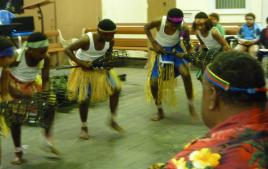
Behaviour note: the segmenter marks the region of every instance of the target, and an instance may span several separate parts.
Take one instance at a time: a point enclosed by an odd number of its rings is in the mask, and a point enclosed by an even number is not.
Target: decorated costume
[[[76,67],[71,70],[68,81],[68,91],[70,100],[77,100],[78,102],[82,102],[88,99],[92,102],[104,101],[108,98],[113,94],[114,90],[121,90],[121,83],[119,79],[115,70],[111,69],[95,68],[97,69],[86,70],[80,67]],[[93,35],[90,31],[87,35],[89,37],[90,43],[89,49],[86,51],[79,49],[76,54],[76,57],[80,60],[93,62],[97,59],[105,55],[110,46],[109,42],[105,42],[105,47],[101,50],[96,50],[94,44]]]
[[[177,57],[174,53],[183,53],[184,51],[180,43],[180,38],[183,34],[183,31],[176,30],[176,32],[172,35],[167,35],[164,31],[167,18],[166,16],[163,16],[159,32],[157,34],[156,40],[159,45],[164,48],[167,53],[163,54],[159,54],[152,52],[149,58],[147,83],[146,86],[147,99],[150,101],[153,99],[150,86],[153,81],[157,81],[158,85],[158,100],[155,102],[159,103],[162,101],[169,105],[173,105],[177,104],[174,90],[176,86],[176,77],[180,74],[178,70],[181,65],[186,64],[188,61],[182,58]]]

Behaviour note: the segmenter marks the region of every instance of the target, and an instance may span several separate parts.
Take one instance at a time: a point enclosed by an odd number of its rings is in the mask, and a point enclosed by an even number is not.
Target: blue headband
[[[14,47],[10,47],[3,50],[0,50],[0,58],[4,57],[13,56],[14,54]]]

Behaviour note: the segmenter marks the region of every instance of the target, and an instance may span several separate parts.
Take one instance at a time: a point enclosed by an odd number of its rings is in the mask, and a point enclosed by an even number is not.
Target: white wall
[[[113,20],[114,22],[119,23],[146,23],[147,21],[147,0],[102,0],[102,17],[105,18],[109,18]]]
[[[244,22],[244,15],[249,12],[253,12],[256,16],[256,23],[264,23],[265,19],[268,15],[268,11],[265,7],[267,8],[268,4],[268,0],[247,0],[248,9],[240,11],[239,10],[229,11],[221,11],[213,9],[213,5],[216,0],[176,0],[177,7],[183,10],[185,14],[187,22],[193,21],[194,15],[200,11],[203,11],[207,13],[216,12],[220,14],[222,24],[223,23],[239,23]],[[103,18],[110,18],[117,23],[147,23],[147,0],[102,0],[102,14]]]
[[[233,23],[231,22],[237,23],[244,22],[244,15],[249,12],[253,12],[256,16],[256,22],[258,23],[262,23],[262,10],[264,10],[263,3],[265,1],[266,5],[268,0],[265,0],[247,0],[247,6],[248,8],[244,10],[226,10],[222,11],[214,9],[215,0],[177,0],[177,7],[183,10],[186,15],[187,16],[192,18],[188,20],[193,20],[194,16],[197,12],[202,11],[207,13],[216,12],[220,14],[220,18],[222,23]]]
[[[263,25],[266,25],[266,19],[268,16],[268,9],[267,11],[268,4],[268,0],[261,0],[263,1],[262,8],[262,21]]]

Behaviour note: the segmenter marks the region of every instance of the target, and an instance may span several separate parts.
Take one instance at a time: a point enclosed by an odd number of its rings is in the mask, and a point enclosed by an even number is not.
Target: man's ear
[[[218,98],[217,89],[216,91],[215,87],[211,86],[209,89],[209,102],[208,106],[209,110],[213,110],[217,107],[218,103]]]

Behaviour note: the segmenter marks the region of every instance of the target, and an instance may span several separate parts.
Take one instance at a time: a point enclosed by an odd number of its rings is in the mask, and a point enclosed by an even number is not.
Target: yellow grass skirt
[[[158,86],[158,100],[156,101],[158,104],[163,103],[173,107],[175,107],[178,102],[177,101],[176,93],[175,92],[175,88],[177,84],[176,77],[175,79],[174,67],[173,67],[168,71],[169,73],[169,79],[167,80],[163,80],[164,70],[162,66],[158,66],[159,76],[157,79],[155,79]],[[152,102],[154,100],[153,97],[151,89],[151,84],[153,83],[153,79],[151,77],[153,69],[156,59],[160,59],[159,58],[158,54],[152,51],[148,59],[148,70],[147,79],[146,83],[145,88],[146,97],[148,102]]]
[[[68,80],[68,98],[71,100],[75,100],[79,102],[82,102],[89,98],[91,102],[97,102],[106,100],[108,97],[112,95],[115,90],[120,90],[121,88],[121,83],[116,72],[112,69],[108,71],[108,70],[101,69],[97,70],[90,70],[88,71],[81,68],[75,68],[71,70]]]

